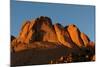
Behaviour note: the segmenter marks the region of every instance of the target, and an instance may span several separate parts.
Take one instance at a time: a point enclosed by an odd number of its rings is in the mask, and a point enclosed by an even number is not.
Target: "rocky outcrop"
[[[82,41],[83,40],[85,46],[87,46],[90,41],[87,35],[82,32],[81,31],[80,37],[81,36]]]
[[[90,41],[86,47],[92,48],[92,50],[95,50],[95,43],[92,41]]]
[[[66,27],[72,40],[76,45],[80,47],[84,46],[84,44],[80,36],[80,32],[78,28],[75,26],[77,25],[71,24]]]
[[[12,34],[11,36],[11,41],[13,41],[16,37],[15,38]]]
[[[66,32],[61,24],[55,24],[54,26],[56,33],[58,39],[60,43],[67,47],[72,48],[73,46],[72,42],[67,31]]]
[[[23,23],[21,30],[19,34],[18,39],[19,39],[26,43],[29,43],[30,39],[31,41],[32,35],[34,35],[34,32],[36,31],[32,30],[33,25],[34,27],[35,21],[36,20],[31,20],[33,21],[27,21]]]
[[[65,63],[84,61],[94,61],[95,59],[95,43],[91,41],[90,40],[88,36],[84,33],[82,33],[76,25],[72,24],[68,25],[64,27],[60,24],[58,23],[53,25],[51,19],[48,17],[42,16],[33,20],[25,21],[22,25],[19,35],[17,37],[11,36],[11,61],[12,65],[18,65],[31,64],[35,64],[56,63]]]
[[[42,41],[54,42],[58,42],[58,40],[54,29],[52,23],[51,19],[47,17],[42,16],[40,17],[35,20],[36,24],[35,24],[34,28],[36,32],[36,36],[35,39]]]
[[[47,17],[42,16],[40,17],[35,20],[30,21],[26,21],[22,26],[21,31],[19,35],[19,39],[25,41],[23,42],[28,43],[34,41],[45,41],[54,42],[58,42],[58,40],[55,32],[53,28],[51,19]]]
[[[76,26],[77,25],[71,24],[64,27],[60,24],[58,23],[53,25],[51,19],[49,17],[41,16],[41,17],[28,21],[27,21],[23,23],[19,34],[17,38],[13,40],[11,44],[12,44],[12,47],[17,46],[16,48],[18,48],[18,46],[25,48],[24,47],[26,48],[27,45],[34,42],[40,41],[47,42],[58,43],[59,45],[63,45],[69,48],[72,48],[74,50],[75,48],[75,50],[85,46],[86,48],[88,44],[88,47],[90,42],[90,41],[87,35],[81,32],[80,31]]]

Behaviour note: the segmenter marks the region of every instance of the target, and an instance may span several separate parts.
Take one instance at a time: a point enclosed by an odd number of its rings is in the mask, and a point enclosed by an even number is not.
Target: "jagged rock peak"
[[[54,42],[58,42],[58,40],[53,26],[52,23],[51,19],[49,17],[41,16],[40,17],[35,19],[36,20],[32,20],[24,22],[21,28],[20,35],[19,33],[19,38],[18,39],[22,40],[26,43],[28,43],[34,41],[45,41]]]
[[[90,41],[90,40],[86,34],[82,32],[81,31],[81,35],[80,33],[81,38],[83,41],[85,46],[87,46]]]
[[[51,25],[52,25],[52,22],[50,18],[45,16],[41,16],[38,18],[36,18],[35,22],[39,23],[37,22],[41,23],[40,24],[44,22],[46,23],[44,24]]]
[[[75,25],[73,24],[71,24],[66,27],[66,28],[68,31],[72,40],[76,45],[80,47],[84,46],[84,44],[80,36],[80,32],[79,28]]]
[[[11,41],[13,41],[16,37],[12,35],[11,36]]]
[[[58,39],[61,44],[67,47],[72,48],[72,44],[71,39],[70,39],[68,34],[67,31],[65,31],[63,26],[61,24],[57,23],[55,24],[54,25],[54,26],[56,33]]]

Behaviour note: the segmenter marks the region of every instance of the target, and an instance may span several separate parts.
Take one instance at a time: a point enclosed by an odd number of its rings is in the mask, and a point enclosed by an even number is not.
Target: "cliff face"
[[[84,44],[80,36],[80,30],[75,26],[77,25],[71,24],[67,27],[67,29],[72,40],[76,45],[80,47],[84,46]]]
[[[87,56],[87,55],[92,57],[93,59],[95,56],[95,46],[94,42],[91,42],[89,38],[85,33],[81,32],[77,26],[73,24],[68,25],[64,27],[60,24],[58,23],[53,25],[51,19],[48,17],[42,16],[38,18],[32,20],[26,21],[23,23],[20,31],[18,37],[11,36],[11,49],[12,57],[13,57],[12,61],[14,61],[14,63],[12,62],[13,65],[19,63],[16,61],[20,61],[20,59],[18,60],[13,60],[15,59],[14,56],[18,58],[20,58],[19,54],[23,55],[23,51],[24,52],[26,53],[28,49],[29,51],[29,55],[26,56],[30,56],[31,55],[31,51],[29,50],[34,49],[32,50],[36,49],[39,50],[41,49],[40,53],[43,50],[44,51],[43,54],[47,54],[46,53],[45,51],[51,50],[49,52],[51,53],[50,56],[54,56],[59,55],[60,57],[57,56],[56,62],[60,61],[65,62],[65,61],[70,62],[71,62],[76,61],[72,59],[72,60],[70,61],[68,60],[70,56],[71,53],[71,57],[72,58],[73,58],[72,55],[73,56],[77,55],[78,57],[85,55]],[[50,60],[47,62],[51,63],[55,63],[55,60],[54,62],[52,58],[50,62]],[[56,51],[56,53],[52,55],[53,50],[54,51]],[[23,65],[24,61],[21,60]],[[87,59],[87,58],[84,56],[85,58],[86,61]],[[35,62],[33,63],[33,59],[32,61],[33,65]],[[88,58],[89,61],[91,59],[89,58]],[[33,50],[32,54],[34,52]],[[79,59],[76,60],[79,61]],[[60,58],[59,60],[57,59]],[[88,54],[87,52],[88,50]],[[21,51],[22,53],[20,53]],[[74,59],[76,59],[75,57]],[[14,54],[16,55],[13,55]],[[27,60],[26,61],[27,63]]]
[[[66,32],[63,26],[59,24],[55,24],[54,26],[56,33],[58,39],[61,44],[67,47],[72,48],[73,48],[73,46],[70,36],[67,31]]]
[[[82,41],[83,40],[85,46],[87,46],[90,41],[90,40],[87,35],[82,32],[81,32],[80,36],[81,36]]]
[[[21,31],[19,35],[19,38],[17,39],[20,39],[24,41],[26,43],[28,43],[34,41],[45,41],[54,42],[58,42],[58,41],[55,31],[53,27],[52,22],[50,18],[41,16],[42,17],[40,17],[35,20],[30,21],[26,21],[22,26]]]

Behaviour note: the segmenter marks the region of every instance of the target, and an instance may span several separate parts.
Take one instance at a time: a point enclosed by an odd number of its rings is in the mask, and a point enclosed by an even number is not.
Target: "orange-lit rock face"
[[[51,19],[50,19],[47,17],[42,16],[42,17],[37,18],[35,21],[35,23],[33,29],[35,30],[34,39],[34,40],[39,41],[43,41],[54,42],[58,42],[58,40],[55,32],[52,24]]]
[[[78,46],[80,47],[84,46],[84,44],[82,40],[81,41],[80,33],[79,29],[73,24],[69,24],[71,25],[68,25],[67,29],[73,42]]]
[[[48,17],[42,16],[34,20],[27,21],[22,25],[21,30],[18,37],[16,38],[13,36],[11,36],[11,64],[14,65],[18,64],[19,65],[24,65],[28,63],[28,64],[32,63],[33,64],[39,64],[48,63],[52,64],[57,63],[64,63],[83,61],[94,61],[95,59],[95,44],[89,40],[88,36],[83,33],[81,33],[79,29],[73,24],[64,27],[60,24],[58,24],[52,25],[52,22],[50,18]],[[81,47],[83,48],[80,48]]]
[[[32,40],[32,37],[35,33],[34,29],[32,29],[35,23],[35,20],[31,20],[31,21],[28,32],[27,31],[28,34],[26,39],[25,42],[28,43]]]
[[[24,23],[22,27],[18,38],[23,41],[25,41],[28,35],[29,28],[30,24],[30,21],[28,21]]]
[[[54,42],[58,42],[58,40],[55,32],[52,24],[51,19],[50,19],[47,17],[40,17],[35,20],[27,21],[22,25],[21,31],[19,37],[19,39],[23,40],[25,43],[29,43],[31,41],[43,41]]]
[[[81,32],[81,38],[83,41],[85,46],[87,46],[87,45],[89,42],[90,41],[87,35]]]
[[[23,43],[18,43],[20,44],[16,44],[18,45],[13,48],[14,50],[14,52],[23,51],[21,50],[26,50],[27,49],[27,45]]]
[[[28,41],[32,39],[31,38],[34,32],[34,30],[32,30],[32,26],[33,27],[35,22],[34,21],[34,20],[30,21],[26,21],[22,26],[21,31],[18,38],[26,43],[30,42]]]
[[[58,39],[60,43],[70,48],[72,48],[72,46],[68,33],[64,30],[63,26],[62,26],[59,24],[55,24],[54,26],[56,33]]]

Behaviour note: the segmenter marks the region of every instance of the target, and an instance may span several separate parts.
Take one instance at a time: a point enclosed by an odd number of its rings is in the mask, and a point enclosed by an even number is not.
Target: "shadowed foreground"
[[[40,43],[42,43],[42,46],[39,44],[38,45],[39,42],[37,42],[37,44],[33,44],[33,47],[31,43],[30,45],[32,46],[27,46],[32,48],[30,49],[28,49],[16,52],[11,52],[11,66],[18,66],[33,65],[48,64],[64,63],[78,62],[93,61],[95,61],[91,58],[93,58],[94,52],[90,51],[89,49],[83,48],[83,51],[81,48],[80,51],[76,51],[72,49],[67,48],[64,46],[59,45],[51,43],[46,42],[45,41],[43,46],[43,44],[41,41]]]

